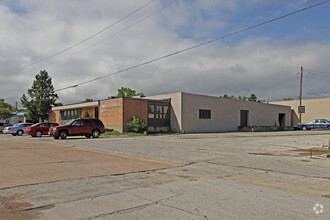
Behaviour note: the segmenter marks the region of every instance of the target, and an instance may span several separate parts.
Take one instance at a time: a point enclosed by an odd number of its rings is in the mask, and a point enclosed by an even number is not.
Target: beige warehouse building
[[[304,123],[312,122],[315,119],[325,119],[330,120],[330,98],[319,98],[317,99],[303,99],[302,102],[302,111],[301,115],[302,119],[301,122]],[[291,126],[296,126],[299,121],[299,111],[300,101],[298,100],[284,100],[286,101],[282,101],[270,102],[273,104],[288,106],[292,109],[292,121]]]
[[[84,117],[87,111],[89,116],[99,118],[104,124],[106,128],[117,130],[121,132],[126,132],[128,128],[127,123],[135,116],[147,121],[149,131],[170,130],[177,132],[193,133],[202,132],[222,132],[237,131],[241,128],[264,127],[273,128],[273,130],[284,130],[291,125],[291,107],[278,105],[245,101],[235,100],[219,97],[209,96],[180,92],[176,93],[139,98],[116,98],[85,103],[81,103],[54,107],[49,115],[49,121],[53,121],[62,124],[73,118]]]
[[[237,100],[219,97],[200,95],[181,92],[171,94],[147,97],[149,99],[171,99],[171,115],[170,119],[171,129],[175,131],[183,131],[187,133],[204,132],[219,132],[238,131],[240,127],[277,127],[283,130],[290,126],[291,118],[290,107],[271,104]]]

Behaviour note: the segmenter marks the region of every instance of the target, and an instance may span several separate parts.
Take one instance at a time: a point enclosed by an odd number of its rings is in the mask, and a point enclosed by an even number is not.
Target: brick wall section
[[[132,120],[133,116],[143,119],[146,123],[147,121],[147,103],[149,103],[145,100],[125,99],[122,101],[124,102],[123,121],[123,129],[126,133],[128,130],[128,128],[127,123]]]
[[[90,113],[89,114],[90,119],[91,118],[95,118],[95,107],[85,107],[87,108],[82,108],[82,118],[86,118],[84,117],[86,112]]]
[[[116,130],[120,132],[123,132],[123,100],[124,99],[120,98],[118,99],[114,99],[102,101],[100,101],[99,110],[99,119],[102,121],[106,128],[112,129]]]
[[[51,122],[55,122],[59,124],[60,124],[60,111],[54,111],[50,110],[48,114],[48,121]]]

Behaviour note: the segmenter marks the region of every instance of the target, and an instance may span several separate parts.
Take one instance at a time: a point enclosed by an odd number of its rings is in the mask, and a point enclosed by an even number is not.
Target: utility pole
[[[303,68],[301,65],[300,80],[300,95],[299,99],[300,99],[299,109],[300,107],[299,112],[299,121],[301,124],[301,119],[302,119],[301,115],[302,111],[302,86],[303,72]]]

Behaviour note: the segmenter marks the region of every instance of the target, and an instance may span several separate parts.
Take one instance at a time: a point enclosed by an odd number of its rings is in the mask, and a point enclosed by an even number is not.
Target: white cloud
[[[45,68],[53,79],[53,83],[56,89],[77,84],[81,82],[115,72],[151,59],[156,58],[199,43],[198,39],[213,36],[213,29],[220,30],[226,26],[228,21],[219,11],[233,12],[239,8],[242,2],[234,1],[204,1],[199,0],[190,5],[186,2],[179,1],[161,13],[126,31],[90,49],[73,56],[66,56],[79,51],[85,47],[115,33],[130,24],[161,8],[160,2],[156,2],[117,26],[106,31],[93,40],[44,63],[27,68],[27,64],[49,56],[80,41],[116,21],[141,5],[141,1],[89,1],[85,0],[75,1],[55,1],[25,0],[20,2],[24,8],[24,13],[15,13],[0,2],[0,29],[5,31],[0,32],[0,70],[1,84],[0,91],[1,97],[19,97],[31,87],[35,74]],[[87,98],[101,99],[116,94],[116,90],[122,86],[131,88],[149,95],[182,91],[213,95],[233,94],[247,96],[254,92],[260,99],[270,99],[298,96],[298,72],[301,65],[314,69],[329,71],[329,42],[303,42],[297,43],[277,42],[259,37],[249,37],[234,45],[227,45],[222,41],[192,50],[169,58],[72,89],[59,91],[60,102],[67,103],[79,102]],[[307,88],[320,79],[314,76],[308,76],[304,82]],[[181,38],[179,30],[188,30],[187,38]],[[327,91],[327,83],[323,80],[317,85]],[[208,18],[202,13],[207,13]],[[252,4],[257,4],[257,0]]]

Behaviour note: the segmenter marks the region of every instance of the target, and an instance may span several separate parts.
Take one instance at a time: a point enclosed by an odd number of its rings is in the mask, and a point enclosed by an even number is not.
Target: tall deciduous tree
[[[9,104],[4,102],[4,99],[0,99],[0,120],[4,120],[12,116],[12,112],[17,111],[17,109],[13,106]]]
[[[143,96],[145,95],[141,92],[142,93],[137,93],[136,91],[129,88],[120,87],[122,88],[117,90],[118,91],[118,95],[117,93],[116,97],[124,97],[122,98],[127,97],[139,96]]]
[[[27,110],[29,119],[33,121],[43,121],[48,118],[48,112],[51,108],[51,105],[55,105],[56,100],[58,99],[58,95],[55,93],[54,88],[52,82],[52,78],[49,76],[47,71],[44,70],[35,76],[35,79],[31,88],[27,91],[28,97],[24,93],[21,99],[22,104]]]
[[[1,121],[6,119],[12,116],[12,112],[7,109],[4,108],[0,108],[0,119]]]

